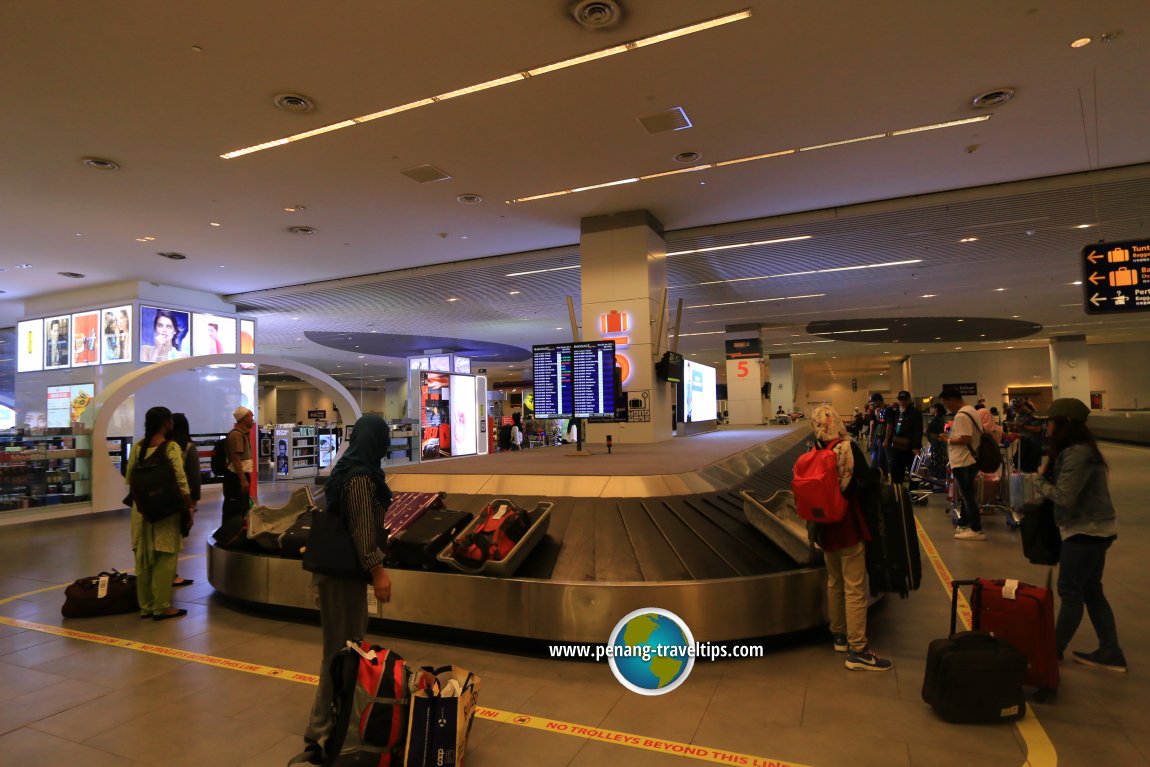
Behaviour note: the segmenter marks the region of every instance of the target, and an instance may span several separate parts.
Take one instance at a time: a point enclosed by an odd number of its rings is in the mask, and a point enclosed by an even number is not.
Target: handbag
[[[1054,516],[1053,502],[1049,498],[1023,503],[1019,526],[1024,556],[1034,565],[1055,565],[1059,563],[1061,546],[1061,535]]]
[[[329,508],[326,512],[316,511],[312,517],[312,522],[306,545],[303,550],[303,568],[312,573],[351,580],[358,580],[366,583],[371,581],[370,573],[362,568],[354,540],[343,515],[335,513]]]
[[[137,461],[133,468],[129,485],[130,489],[130,497],[137,509],[148,522],[155,523],[180,512],[186,506],[182,492],[177,482],[175,470],[166,453],[169,441],[165,440],[146,458]],[[137,449],[146,451],[146,446],[140,445]]]
[[[418,682],[418,690],[412,695],[406,767],[463,767],[467,741],[477,706],[480,679],[477,675],[457,666],[445,666],[439,668],[423,667]]]
[[[61,609],[62,616],[66,618],[82,618],[134,612],[139,609],[136,585],[136,576],[114,570],[102,572],[95,576],[78,579],[65,589],[65,601]]]
[[[911,442],[909,437],[896,436],[892,438],[892,447],[896,450],[903,451],[907,451],[911,449]]]

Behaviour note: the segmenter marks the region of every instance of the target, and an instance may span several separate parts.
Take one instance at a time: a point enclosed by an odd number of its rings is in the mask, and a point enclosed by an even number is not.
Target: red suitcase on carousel
[[[1054,694],[1059,686],[1060,675],[1055,636],[1055,619],[1053,595],[1050,590],[1013,580],[994,580],[978,579],[973,595],[974,599],[973,609],[978,611],[980,630],[1007,641],[1026,656],[1028,663],[1023,683],[1038,688],[1038,700]]]

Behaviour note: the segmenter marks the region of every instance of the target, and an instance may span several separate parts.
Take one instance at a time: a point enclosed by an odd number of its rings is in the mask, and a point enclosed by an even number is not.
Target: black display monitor
[[[666,351],[661,361],[655,364],[656,377],[660,380],[674,383],[678,383],[682,381],[683,373],[684,359],[683,355],[670,351]]]
[[[536,418],[615,418],[615,341],[607,340],[574,343],[539,345],[533,347],[534,398],[535,414]]]

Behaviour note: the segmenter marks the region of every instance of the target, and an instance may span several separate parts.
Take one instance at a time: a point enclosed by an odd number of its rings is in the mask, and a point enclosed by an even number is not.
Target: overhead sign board
[[[752,338],[750,339],[728,339],[725,343],[726,359],[730,360],[735,359],[762,358],[762,342],[760,338]]]
[[[313,410],[307,410],[307,418],[315,420],[323,420],[327,418],[327,413],[326,409],[317,409]]]
[[[1082,252],[1084,307],[1087,314],[1106,314],[1150,311],[1150,239],[1109,243],[1098,243],[1084,247]]]
[[[958,390],[959,394],[965,397],[968,396],[976,396],[978,393],[978,388],[977,383],[944,383],[942,387],[944,389],[952,388]]]

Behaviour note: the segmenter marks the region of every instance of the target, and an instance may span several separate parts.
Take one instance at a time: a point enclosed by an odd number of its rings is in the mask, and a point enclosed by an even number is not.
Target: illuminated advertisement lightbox
[[[240,320],[239,325],[239,350],[241,354],[255,354],[255,323],[251,320]],[[244,363],[239,366],[243,369],[253,369],[257,366],[251,363]]]
[[[685,359],[682,384],[684,405],[683,422],[690,423],[717,419],[716,382],[716,372],[715,368],[694,362]]]
[[[44,370],[70,367],[70,329],[71,319],[70,315],[62,315],[57,317],[51,317],[44,320]]]
[[[201,356],[219,354],[231,354],[237,352],[236,333],[237,322],[235,318],[225,317],[203,313],[195,313],[192,317],[192,356]]]
[[[478,419],[476,408],[476,383],[474,378],[464,375],[450,375],[449,413],[452,434],[451,447],[451,454],[456,456],[465,455],[473,455],[477,453]]]
[[[141,362],[158,362],[189,357],[192,331],[190,313],[180,310],[140,306],[140,354],[139,358]]]
[[[101,357],[103,364],[113,364],[132,361],[133,355],[132,306],[127,305],[101,310],[102,318],[102,334]]]
[[[72,329],[71,348],[71,367],[82,367],[98,364],[100,354],[100,334],[99,330],[100,316],[99,311],[93,311],[75,314],[71,316]]]
[[[17,326],[17,372],[30,372],[42,370],[44,365],[43,344],[43,335],[44,327],[42,319],[20,321]]]

